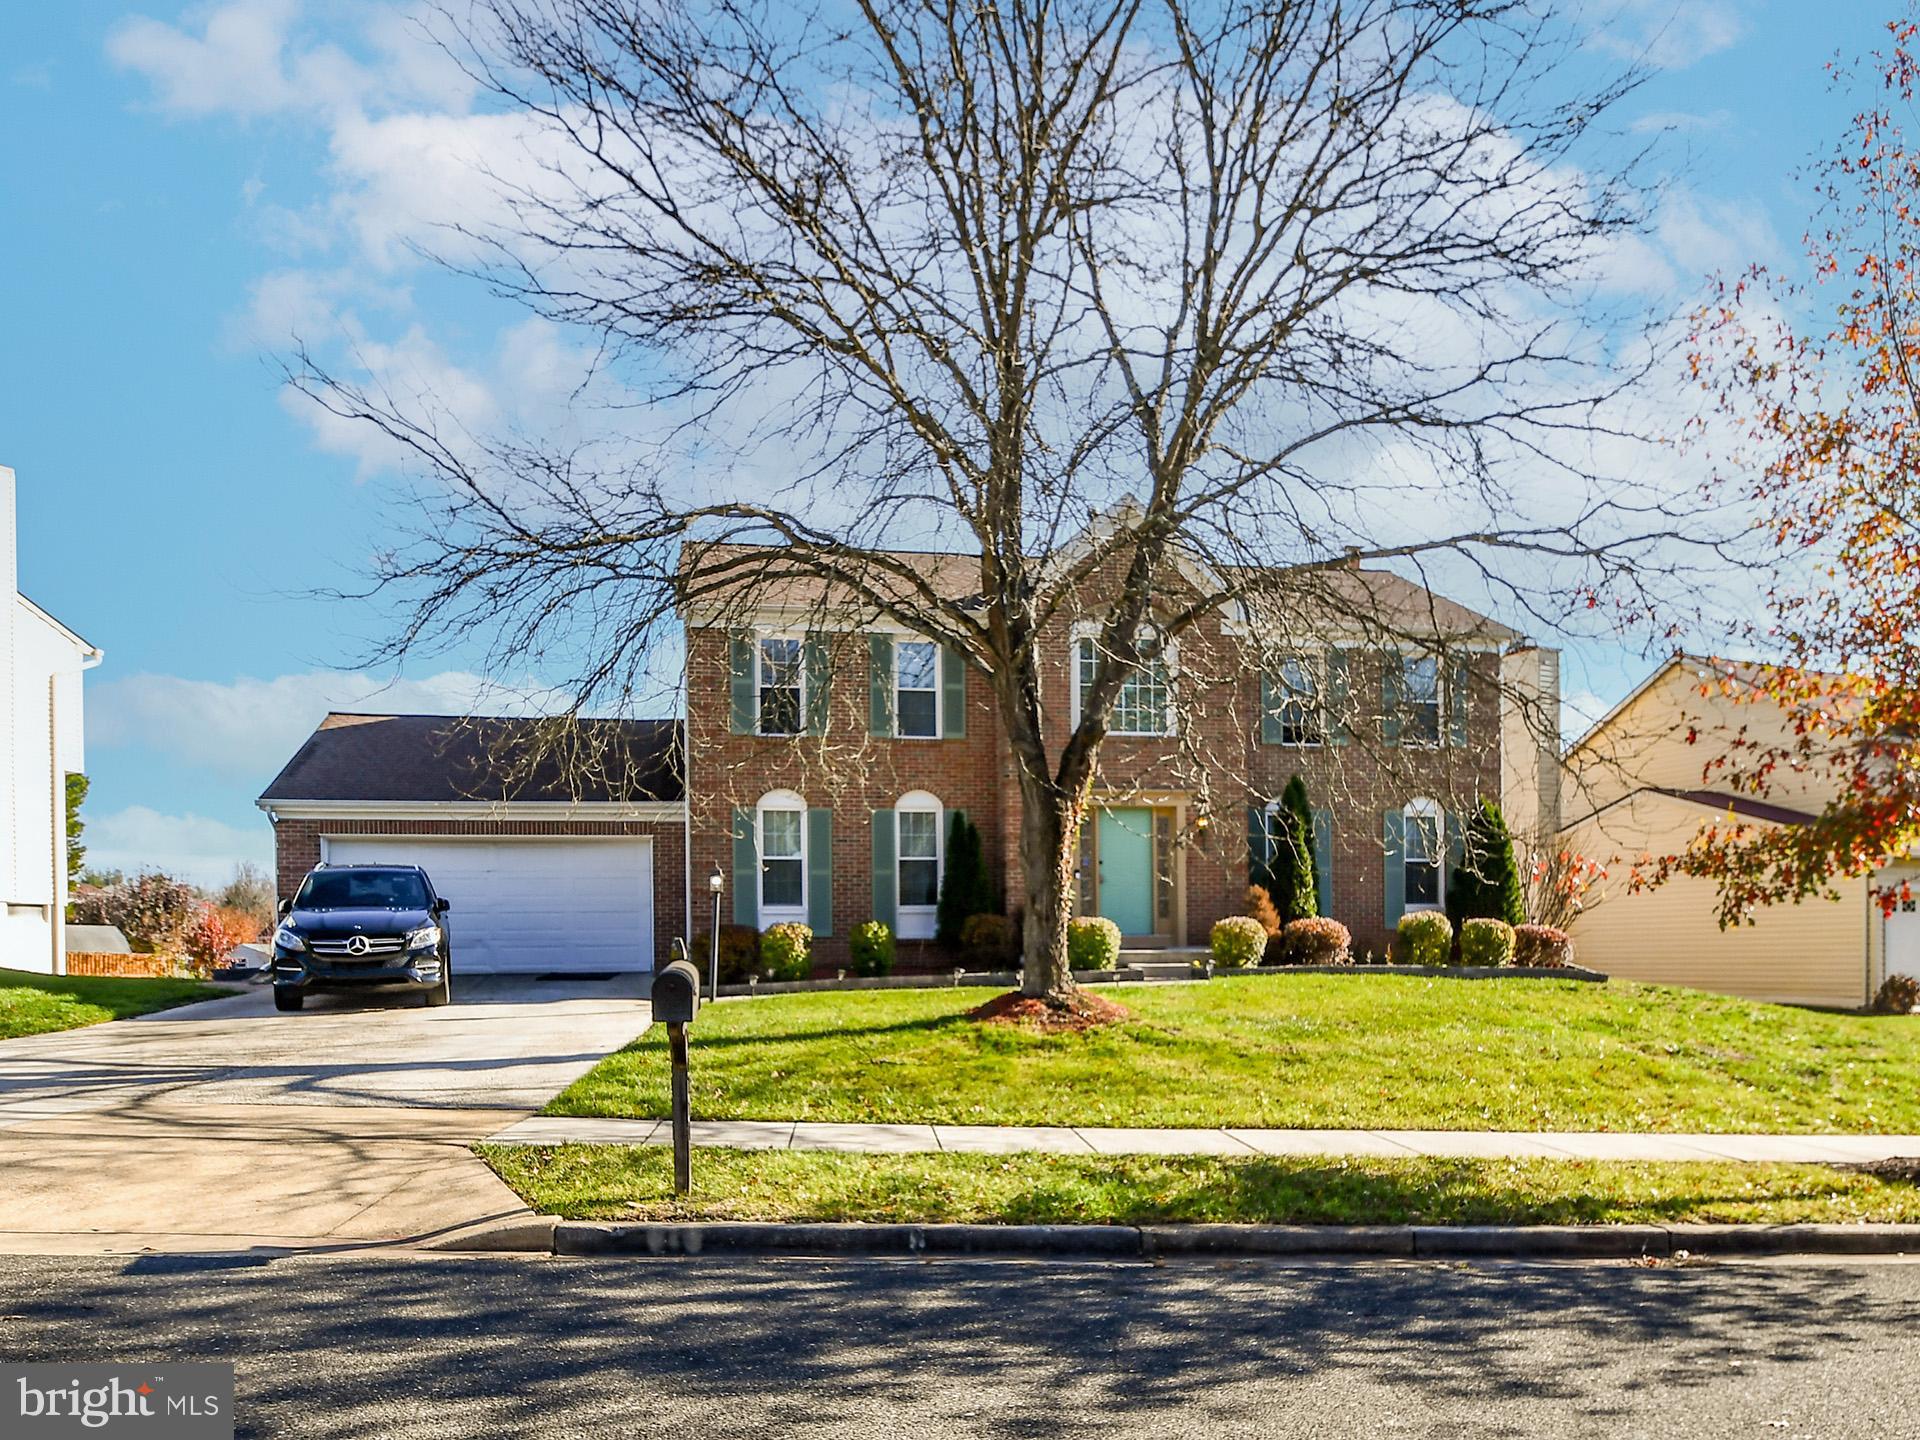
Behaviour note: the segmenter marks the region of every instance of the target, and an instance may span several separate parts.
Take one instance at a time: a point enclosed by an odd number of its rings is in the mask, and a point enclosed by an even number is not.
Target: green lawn
[[[223,988],[187,979],[55,976],[0,969],[0,1039],[66,1030],[160,1010],[231,992]]]
[[[538,1212],[585,1219],[683,1219],[1049,1223],[1554,1224],[1920,1221],[1920,1187],[1819,1166],[1442,1159],[1353,1159],[846,1153],[699,1149],[694,1156],[694,1193],[683,1202],[671,1193],[671,1152],[659,1147],[590,1146],[476,1148],[503,1178]]]
[[[1832,1014],[1659,987],[1538,980],[1489,981],[1358,975],[1249,977],[1189,985],[1113,987],[1105,992],[1134,1011],[1134,1021],[1084,1035],[1045,1035],[963,1018],[992,991],[951,989],[818,993],[724,1002],[704,1007],[691,1033],[695,1117],[1004,1124],[1765,1132],[1920,1132],[1920,1018]],[[583,1077],[548,1106],[549,1114],[664,1116],[668,1101],[665,1035],[657,1028]]]

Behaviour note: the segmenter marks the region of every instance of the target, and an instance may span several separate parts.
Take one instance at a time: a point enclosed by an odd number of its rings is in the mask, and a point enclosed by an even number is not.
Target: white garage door
[[[652,848],[647,839],[591,840],[421,839],[399,837],[339,837],[326,840],[323,858],[331,863],[416,863],[427,871],[438,894],[449,901],[455,973],[614,972],[652,969]]]

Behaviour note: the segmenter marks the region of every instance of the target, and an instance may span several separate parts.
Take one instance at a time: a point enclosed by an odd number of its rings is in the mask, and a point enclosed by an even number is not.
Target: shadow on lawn
[[[881,1433],[1016,1436],[1103,1431],[1245,1432],[1254,1419],[1301,1421],[1364,1390],[1383,1392],[1405,1413],[1470,1421],[1475,1435],[1532,1435],[1545,1402],[1572,1433],[1616,1433],[1627,1415],[1653,1422],[1686,1391],[1739,1397],[1751,1371],[1727,1368],[1730,1354],[1749,1367],[1797,1367],[1808,1384],[1835,1354],[1909,1329],[1920,1315],[1901,1290],[1866,1270],[1637,1270],[1627,1268],[1193,1265],[1162,1268],[727,1260],[550,1262],[468,1257],[435,1263],[351,1259],[196,1271],[94,1265],[64,1284],[7,1285],[0,1334],[20,1361],[147,1355],[237,1362],[241,1434],[379,1435],[400,1440],[455,1434]]]

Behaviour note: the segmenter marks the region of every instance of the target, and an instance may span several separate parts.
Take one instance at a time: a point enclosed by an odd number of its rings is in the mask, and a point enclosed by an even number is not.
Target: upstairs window
[[[1438,747],[1441,737],[1441,688],[1439,659],[1433,655],[1402,655],[1400,738],[1402,745]]]
[[[1435,801],[1415,800],[1405,808],[1404,883],[1404,902],[1407,910],[1435,909],[1441,905],[1444,840],[1442,813]]]
[[[802,729],[804,673],[802,641],[794,637],[764,637],[759,640],[756,653],[758,710],[757,732],[762,735],[798,735]]]
[[[1317,667],[1305,656],[1293,656],[1283,661],[1278,668],[1278,714],[1281,744],[1295,746],[1316,746],[1324,743],[1325,733],[1320,679]]]
[[[1121,683],[1110,718],[1109,733],[1120,735],[1159,736],[1173,733],[1170,655],[1156,646],[1151,654],[1144,654],[1140,666]],[[1098,658],[1097,641],[1093,636],[1082,636],[1076,641],[1075,714],[1082,713],[1078,697],[1092,690]]]
[[[901,641],[894,645],[896,734],[910,738],[938,738],[938,713],[939,649],[934,643],[923,641]]]

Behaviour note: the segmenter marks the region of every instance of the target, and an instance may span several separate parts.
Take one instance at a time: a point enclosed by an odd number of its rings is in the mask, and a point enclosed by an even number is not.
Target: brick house
[[[1020,906],[1018,789],[989,681],[950,651],[806,580],[744,563],[741,586],[708,587],[680,613],[685,635],[685,720],[614,723],[624,759],[582,789],[554,774],[508,781],[472,745],[447,740],[462,723],[435,717],[331,716],[260,800],[274,818],[283,895],[320,859],[419,859],[460,912],[462,887],[480,896],[457,935],[488,935],[479,968],[578,969],[533,936],[553,887],[610,920],[601,965],[658,963],[673,936],[707,928],[709,873],[723,874],[722,919],[762,927],[787,919],[810,924],[822,968],[845,964],[850,930],[879,917],[902,938],[905,962],[944,960],[930,945],[954,812],[969,816],[1009,911]],[[1536,741],[1522,708],[1558,717],[1557,658],[1487,618],[1388,572],[1351,568],[1334,575],[1329,611],[1281,642],[1243,613],[1205,613],[1123,690],[1082,838],[1077,909],[1115,919],[1132,949],[1204,945],[1214,920],[1242,911],[1249,871],[1271,851],[1270,818],[1291,775],[1302,775],[1313,802],[1322,909],[1350,926],[1357,951],[1383,951],[1402,912],[1443,904],[1446,866],[1465,811],[1481,797],[1500,797],[1518,835],[1557,830],[1554,745]],[[1047,744],[1055,750],[1068,736],[1104,583],[1094,580],[1081,613],[1058,614],[1039,638]],[[946,595],[964,599],[978,584],[978,561],[960,554],[901,555],[907,568]],[[700,564],[753,562],[752,547],[707,547]],[[610,938],[622,923],[633,933],[624,948]]]

